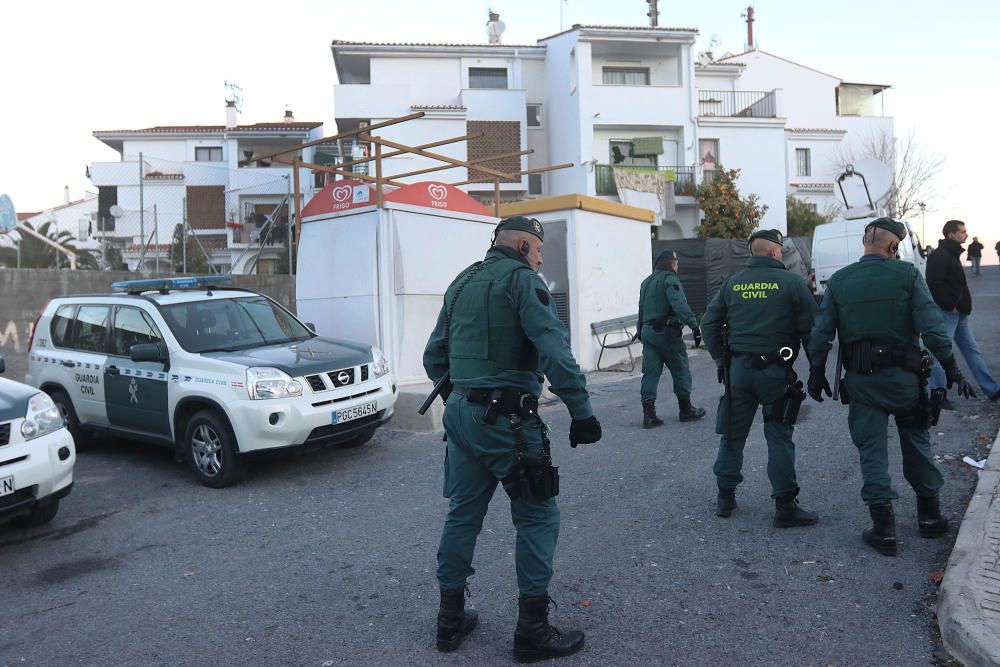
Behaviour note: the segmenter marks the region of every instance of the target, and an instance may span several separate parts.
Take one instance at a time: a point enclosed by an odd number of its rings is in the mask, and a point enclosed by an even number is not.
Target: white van
[[[847,265],[857,261],[864,255],[863,240],[864,228],[877,217],[867,217],[855,219],[837,219],[829,223],[817,226],[814,231],[812,248],[813,286],[816,294],[819,298],[824,294],[828,282],[833,273]],[[899,259],[913,263],[923,275],[925,275],[926,261],[920,241],[909,223],[903,221],[907,228],[907,237],[900,243],[898,253]]]

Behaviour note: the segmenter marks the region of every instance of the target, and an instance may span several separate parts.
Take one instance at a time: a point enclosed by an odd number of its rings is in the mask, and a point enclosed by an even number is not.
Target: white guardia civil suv
[[[312,444],[362,445],[369,441],[378,427],[390,420],[397,396],[395,379],[378,347],[319,336],[273,300],[252,291],[218,287],[229,277],[207,277],[139,280],[113,284],[116,294],[76,295],[53,299],[41,310],[30,347],[27,382],[51,395],[79,445],[94,433],[107,432],[171,445],[205,485],[219,489],[239,480],[245,468],[246,453]]]

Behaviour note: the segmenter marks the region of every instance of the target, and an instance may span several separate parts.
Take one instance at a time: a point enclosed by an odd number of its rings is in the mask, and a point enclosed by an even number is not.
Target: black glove
[[[598,442],[602,436],[602,431],[601,424],[594,415],[588,418],[581,420],[573,419],[571,423],[569,436],[571,447],[575,448],[579,444],[589,444]]]
[[[721,359],[716,360],[717,370],[717,379],[720,384],[723,384],[725,381],[725,374],[724,361]]]
[[[945,372],[946,376],[947,387],[951,389],[953,385],[957,385],[956,392],[958,395],[968,399],[977,397],[971,384],[967,382],[958,368],[957,362],[954,356],[953,356],[944,361],[940,362]]]
[[[694,342],[694,346],[697,348],[701,346],[702,340],[702,336],[701,331],[699,326],[692,327],[692,331]]]
[[[818,402],[823,402],[822,392],[825,392],[827,396],[832,396],[832,391],[828,382],[825,376],[825,368],[814,367],[810,369],[810,373],[807,384],[807,389],[809,396]]]

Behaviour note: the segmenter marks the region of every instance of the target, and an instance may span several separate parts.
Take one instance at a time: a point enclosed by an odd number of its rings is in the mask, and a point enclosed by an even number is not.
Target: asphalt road
[[[103,442],[78,458],[75,490],[51,525],[27,532],[0,527],[0,601],[0,665],[298,665],[508,664],[516,612],[513,536],[505,495],[496,496],[480,539],[471,592],[482,623],[457,654],[438,655],[433,638],[437,601],[434,555],[447,502],[441,495],[444,446],[439,436],[382,430],[366,448],[321,450],[258,460],[244,484],[220,491],[204,488],[164,450],[124,441]],[[562,473],[562,527],[551,594],[558,603],[554,623],[587,631],[587,647],[565,665],[931,665],[943,659],[933,622],[934,573],[944,567],[953,539],[925,540],[917,536],[914,497],[903,481],[895,431],[890,430],[891,464],[901,498],[896,507],[901,549],[898,558],[882,557],[861,544],[860,532],[868,523],[855,450],[848,437],[845,407],[828,402],[813,406],[796,431],[802,504],[822,514],[816,528],[774,530],[761,424],[751,431],[737,513],[730,520],[714,517],[714,412],[720,391],[711,362],[703,351],[691,357],[696,403],[709,409],[709,417],[695,424],[677,424],[667,375],[661,385],[660,413],[672,417],[661,429],[642,431],[637,378],[593,387],[593,401],[606,435],[601,443],[572,450],[567,445],[568,416],[558,404],[542,411],[555,428],[555,456]],[[1000,423],[1000,406],[980,400],[961,403],[932,433],[947,483],[942,496],[946,513],[960,518],[975,481],[975,472],[959,460],[967,453],[980,458]],[[974,327],[995,371],[1000,372],[1000,269],[989,267],[975,280]]]

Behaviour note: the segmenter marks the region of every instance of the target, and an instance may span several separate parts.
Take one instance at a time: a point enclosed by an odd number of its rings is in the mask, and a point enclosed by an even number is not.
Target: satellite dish
[[[697,54],[697,60],[698,64],[702,66],[706,66],[710,65],[713,61],[711,55],[707,52],[702,52]]]
[[[865,159],[846,166],[845,171],[836,178],[845,205],[848,209],[859,213],[866,212],[875,213],[879,203],[891,190],[893,178],[891,169],[883,162],[873,159]]]
[[[111,216],[115,218],[119,218],[125,215],[125,211],[120,206],[116,205],[111,205],[108,212]]]
[[[17,218],[15,209],[11,199],[6,193],[0,196],[0,229],[5,230],[13,229],[17,224]]]

